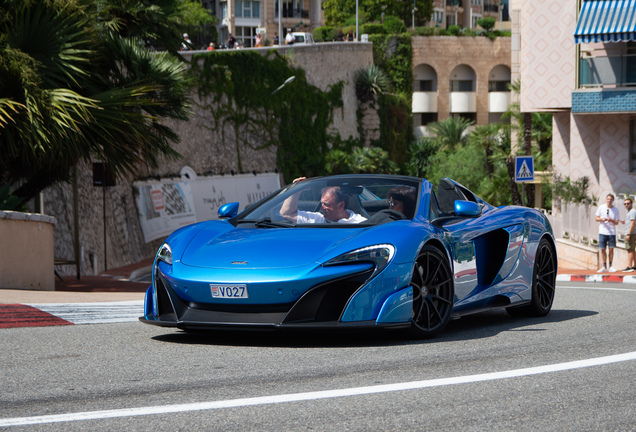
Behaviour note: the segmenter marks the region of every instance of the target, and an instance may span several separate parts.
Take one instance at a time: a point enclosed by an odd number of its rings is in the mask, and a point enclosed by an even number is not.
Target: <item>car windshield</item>
[[[246,227],[288,227],[313,225],[322,227],[367,226],[390,222],[403,219],[411,219],[416,215],[421,181],[415,178],[400,176],[355,175],[346,176],[321,177],[298,182],[282,189],[263,201],[247,209],[231,222],[237,226]]]

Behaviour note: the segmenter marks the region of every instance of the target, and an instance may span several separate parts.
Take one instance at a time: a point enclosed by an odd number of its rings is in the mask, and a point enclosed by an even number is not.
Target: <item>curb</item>
[[[557,276],[556,281],[559,282],[604,282],[625,283],[636,284],[636,276],[632,275],[599,274],[579,275],[562,274]]]

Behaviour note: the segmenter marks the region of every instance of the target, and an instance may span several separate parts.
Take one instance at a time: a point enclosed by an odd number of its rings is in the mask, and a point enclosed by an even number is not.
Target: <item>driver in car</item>
[[[338,186],[333,186],[322,189],[321,200],[321,207],[322,213],[318,212],[310,212],[299,210],[297,208],[299,196],[302,190],[292,195],[285,200],[280,211],[281,216],[295,224],[318,223],[327,223],[331,222],[344,223],[360,223],[366,221],[366,218],[346,208],[347,195],[342,192]],[[301,177],[294,180],[293,184],[307,179],[305,177]]]

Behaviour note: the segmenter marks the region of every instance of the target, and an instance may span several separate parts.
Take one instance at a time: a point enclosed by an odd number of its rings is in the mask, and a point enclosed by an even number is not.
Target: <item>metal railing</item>
[[[580,68],[579,87],[625,86],[636,86],[636,54],[625,54],[616,56],[599,56],[581,57],[579,62]]]

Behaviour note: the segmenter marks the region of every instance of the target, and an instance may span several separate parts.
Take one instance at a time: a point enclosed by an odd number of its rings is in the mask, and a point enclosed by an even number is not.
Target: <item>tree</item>
[[[360,102],[368,102],[374,100],[380,95],[390,90],[391,86],[391,81],[387,74],[379,67],[372,64],[365,69],[361,69],[356,73],[355,80],[356,96]]]
[[[416,0],[415,2],[408,0],[359,0],[358,4],[359,8],[359,15],[364,15],[368,22],[380,22],[383,13],[387,16],[398,16],[409,28],[412,21],[413,6],[416,6],[415,17],[416,25],[421,26],[428,22],[433,12],[432,0]],[[356,0],[324,0],[323,7],[326,23],[328,25],[343,25],[346,20],[356,14]]]
[[[434,135],[440,149],[452,151],[459,147],[464,146],[467,142],[467,128],[473,124],[473,122],[462,117],[449,117],[449,118],[429,124],[428,128]]]
[[[168,53],[156,54],[144,48],[144,36],[164,37],[165,29],[160,23],[144,26],[143,14],[119,15],[117,7],[109,8],[109,3],[86,0],[0,0],[0,95],[0,186],[20,184],[12,193],[25,201],[53,183],[69,179],[72,168],[82,161],[103,160],[116,176],[136,174],[143,166],[156,167],[160,156],[178,157],[171,144],[178,142],[178,136],[170,129],[160,123],[161,118],[187,119],[187,89],[184,74],[186,65]],[[173,16],[163,14],[156,8],[148,7],[167,28],[172,28]],[[161,43],[175,53],[180,39],[166,36]],[[166,1],[165,5],[174,5],[178,0]]]
[[[484,125],[476,126],[474,130],[470,133],[468,139],[471,144],[482,146],[486,153],[487,172],[490,179],[492,177],[495,171],[495,167],[493,161],[493,156],[494,148],[500,144],[501,138],[500,133],[502,125],[498,123],[491,123]]]
[[[477,21],[477,25],[481,26],[485,31],[489,31],[492,30],[495,25],[496,21],[495,18],[491,17],[485,17],[478,20]]]

